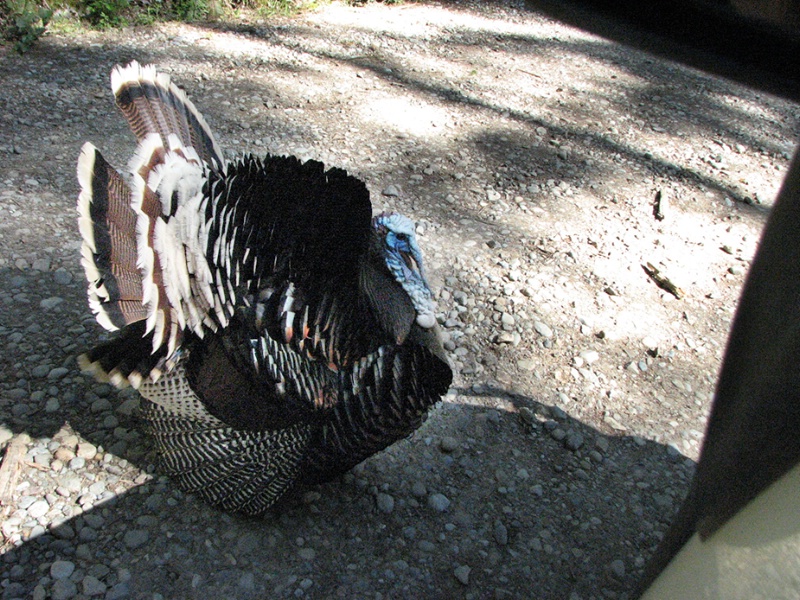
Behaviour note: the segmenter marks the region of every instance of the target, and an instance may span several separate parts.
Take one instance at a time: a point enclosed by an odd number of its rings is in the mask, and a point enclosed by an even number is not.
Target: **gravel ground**
[[[0,446],[6,446],[0,481],[2,552],[0,590],[3,599],[165,598],[626,598],[687,490],[699,449],[715,378],[735,304],[769,207],[800,134],[798,106],[638,53],[513,6],[333,4],[296,18],[268,23],[251,18],[223,26],[160,25],[154,28],[50,35],[22,58],[5,51],[0,61],[0,336]],[[156,63],[186,88],[230,153],[290,153],[346,168],[369,183],[375,208],[396,210],[416,218],[456,376],[452,390],[417,433],[327,485],[300,490],[263,519],[249,520],[210,509],[153,472],[153,455],[136,427],[137,395],[96,383],[76,370],[75,356],[103,336],[88,312],[79,261],[75,165],[81,142],[91,140],[121,168],[135,145],[107,90],[110,67],[133,59]],[[680,298],[658,287],[642,266],[650,263],[680,288]]]

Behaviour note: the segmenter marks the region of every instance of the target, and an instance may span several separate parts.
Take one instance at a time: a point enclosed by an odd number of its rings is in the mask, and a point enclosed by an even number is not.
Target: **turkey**
[[[89,305],[100,325],[119,334],[79,358],[81,368],[120,387],[130,384],[140,392],[142,425],[158,451],[160,469],[186,490],[223,509],[254,515],[264,512],[294,486],[328,481],[416,430],[449,387],[452,375],[436,326],[435,307],[411,219],[387,212],[373,217],[367,186],[342,170],[288,156],[245,157],[227,163],[204,118],[168,76],[134,62],[111,72],[112,91],[139,144],[123,176],[89,142],[82,147],[77,168],[80,191],[78,206],[83,265],[88,282]]]

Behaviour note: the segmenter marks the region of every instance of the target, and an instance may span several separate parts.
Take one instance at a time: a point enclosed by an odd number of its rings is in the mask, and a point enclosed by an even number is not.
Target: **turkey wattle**
[[[341,169],[324,169],[322,163],[268,155],[227,162],[204,119],[182,91],[152,67],[134,63],[113,69],[110,80],[116,101],[137,138],[139,146],[122,176],[88,143],[84,145],[78,162],[80,230],[83,238],[82,261],[88,281],[89,304],[101,325],[120,334],[79,358],[82,367],[120,386],[131,384],[143,395],[141,414],[159,453],[160,467],[184,489],[226,509],[251,514],[263,512],[294,484],[327,481],[414,431],[451,384],[452,375],[438,335],[431,292],[427,283],[412,221],[394,213],[373,217],[367,186]]]

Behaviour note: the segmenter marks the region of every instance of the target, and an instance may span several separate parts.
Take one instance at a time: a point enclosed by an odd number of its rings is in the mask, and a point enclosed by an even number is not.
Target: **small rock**
[[[508,531],[506,527],[502,522],[498,522],[495,526],[494,531],[494,536],[495,540],[499,545],[503,546],[507,545],[508,541]]]
[[[427,489],[425,485],[422,481],[417,481],[413,483],[411,490],[412,495],[419,498],[423,497],[427,495]]]
[[[146,530],[130,530],[125,533],[123,540],[127,548],[132,549],[138,548],[147,543],[149,536],[149,532]]]
[[[91,575],[87,575],[81,582],[83,594],[87,596],[96,596],[105,594],[106,588],[106,584],[101,581],[97,578]]]
[[[384,188],[381,193],[385,196],[390,197],[397,197],[400,195],[400,191],[398,187],[394,184],[390,184]]]
[[[583,446],[584,440],[583,436],[576,432],[569,432],[565,439],[565,445],[569,450],[576,451]]]
[[[63,298],[57,297],[50,297],[45,299],[41,300],[40,304],[40,308],[44,310],[51,310],[63,302]]]
[[[443,512],[447,510],[451,503],[449,499],[441,493],[435,493],[428,497],[428,505],[433,509],[439,512]]]
[[[53,278],[56,283],[60,285],[66,285],[72,282],[72,274],[68,271],[62,267],[53,272]]]
[[[58,367],[51,369],[48,373],[47,378],[51,380],[55,380],[62,379],[65,375],[69,373],[69,369],[62,367]]]
[[[49,271],[51,262],[49,258],[38,258],[33,261],[32,265],[32,269],[43,272]]]
[[[553,332],[551,328],[547,325],[541,321],[535,320],[533,323],[534,330],[542,336],[546,338],[550,338],[553,336]]]
[[[454,576],[461,584],[465,586],[469,584],[469,577],[471,570],[470,566],[465,565],[461,565],[454,569]]]
[[[517,366],[520,370],[527,371],[533,371],[536,366],[536,362],[531,359],[521,359],[517,361]]]
[[[47,513],[50,507],[46,500],[38,500],[32,504],[28,507],[27,512],[30,517],[34,519],[38,519],[43,516]]]
[[[451,453],[458,449],[459,444],[457,439],[451,436],[446,436],[441,439],[439,446],[441,450],[446,453]]]
[[[612,561],[609,565],[609,571],[612,576],[618,579],[623,579],[625,576],[625,565],[623,561],[619,559]]]
[[[84,459],[89,460],[93,459],[97,454],[97,448],[92,444],[88,442],[80,442],[77,447],[77,456]]]
[[[514,344],[515,340],[515,336],[516,332],[503,331],[498,333],[495,339],[495,343],[500,344]]]
[[[53,585],[51,591],[51,600],[69,600],[73,598],[77,595],[77,587],[75,583],[68,579],[58,579]]]
[[[71,576],[75,569],[75,564],[69,561],[61,560],[55,560],[50,567],[50,575],[54,580],[66,579]]]
[[[316,556],[316,552],[314,548],[308,547],[304,547],[298,550],[298,555],[304,560],[309,561],[314,560]]]
[[[592,350],[588,350],[580,353],[580,357],[588,366],[599,360],[599,352]]]
[[[376,498],[376,502],[378,509],[382,512],[387,514],[392,512],[395,504],[394,499],[391,495],[384,493],[379,493]]]

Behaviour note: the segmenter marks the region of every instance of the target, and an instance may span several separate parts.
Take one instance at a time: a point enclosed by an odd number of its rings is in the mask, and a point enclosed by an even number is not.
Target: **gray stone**
[[[51,600],[69,600],[75,597],[78,592],[76,584],[72,581],[68,579],[59,579],[54,582],[51,591]]]
[[[435,493],[428,497],[428,503],[429,507],[439,512],[443,512],[447,510],[451,503],[449,499],[441,493]]]
[[[53,272],[53,278],[56,283],[60,285],[66,285],[72,282],[73,277],[71,273],[62,267]]]
[[[59,297],[50,297],[40,301],[39,306],[44,310],[48,311],[53,309],[63,302],[63,298]]]
[[[454,576],[461,584],[465,586],[469,584],[469,577],[471,570],[470,566],[465,565],[461,565],[454,569]]]
[[[81,582],[82,593],[87,596],[96,596],[105,594],[107,588],[106,584],[101,581],[97,578],[91,575],[87,575]]]
[[[400,191],[397,186],[393,184],[389,184],[381,191],[382,195],[389,197],[397,197],[400,195]]]
[[[499,545],[504,546],[508,544],[508,531],[506,526],[502,522],[498,522],[494,528],[494,536],[495,540]]]
[[[622,559],[618,559],[613,561],[609,565],[609,571],[613,577],[619,579],[623,579],[625,576],[625,565]]]
[[[298,555],[304,560],[309,561],[313,560],[316,556],[316,552],[313,548],[307,547],[303,547],[298,551]]]
[[[378,509],[382,512],[387,514],[392,512],[394,508],[395,503],[394,499],[391,495],[384,493],[379,493],[376,498],[376,502]]]
[[[57,367],[50,370],[47,375],[48,379],[53,380],[63,379],[62,378],[69,373],[69,369],[62,367]]]
[[[527,371],[533,371],[536,366],[536,361],[529,359],[521,359],[517,361],[517,366],[520,370]]]
[[[33,261],[32,265],[32,269],[43,272],[49,271],[51,263],[50,259],[45,257],[46,258],[38,258]]]
[[[417,481],[412,484],[411,492],[414,496],[419,498],[423,497],[427,495],[427,489],[425,485],[422,481]]]
[[[55,560],[50,567],[50,575],[53,579],[57,580],[69,578],[75,570],[75,564],[70,561],[60,560]]]
[[[146,544],[149,538],[149,534],[147,530],[128,530],[125,534],[123,539],[126,547],[130,549],[134,549]]]
[[[536,320],[533,323],[534,330],[542,336],[546,338],[550,338],[553,336],[553,332],[551,328],[546,324],[540,321]]]
[[[458,440],[451,436],[444,436],[440,441],[440,448],[444,453],[449,453],[453,452],[458,449],[459,445]]]

